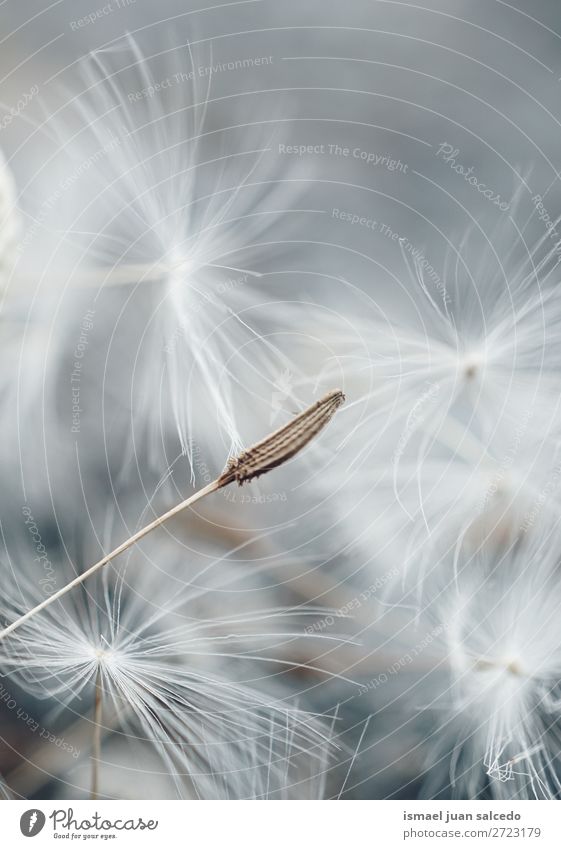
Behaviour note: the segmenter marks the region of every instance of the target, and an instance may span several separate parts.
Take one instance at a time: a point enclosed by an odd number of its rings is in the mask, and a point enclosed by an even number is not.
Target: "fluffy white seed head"
[[[278,224],[283,211],[294,209],[297,183],[280,170],[271,142],[275,124],[275,110],[260,119],[240,105],[235,125],[223,127],[213,121],[212,74],[201,79],[196,69],[206,63],[187,44],[146,52],[130,37],[105,50],[97,51],[81,63],[77,77],[84,83],[84,91],[68,91],[66,104],[49,123],[48,130],[62,140],[60,158],[71,175],[86,161],[92,166],[80,171],[80,180],[65,195],[70,214],[63,233],[77,255],[67,283],[105,290],[98,303],[97,325],[107,325],[115,337],[122,337],[129,374],[118,360],[108,368],[121,396],[126,381],[134,416],[155,445],[167,428],[175,427],[183,452],[192,460],[193,440],[202,441],[215,432],[220,436],[221,459],[240,450],[244,442],[241,425],[251,400],[234,403],[234,393],[252,377],[252,388],[260,383],[270,396],[281,363],[286,367],[289,357],[268,340],[259,345],[263,314],[270,317],[269,296],[256,266],[280,236]],[[154,80],[169,81],[154,91]],[[110,294],[114,285],[126,292]]]

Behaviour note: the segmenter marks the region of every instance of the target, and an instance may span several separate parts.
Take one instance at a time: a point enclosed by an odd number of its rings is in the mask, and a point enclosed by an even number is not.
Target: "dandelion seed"
[[[556,630],[561,599],[558,568],[561,538],[557,527],[546,522],[540,532],[505,545],[489,544],[475,552],[465,545],[459,555],[456,578],[439,570],[427,589],[427,610],[421,615],[447,624],[433,644],[438,649],[435,670],[429,677],[430,691],[424,703],[441,721],[430,753],[429,794],[438,793],[438,781],[444,781],[442,766],[449,765],[454,794],[462,798],[477,798],[485,785],[496,798],[556,798],[561,789],[556,728],[560,717],[561,643]]]
[[[235,126],[221,128],[209,123],[212,76],[202,82],[195,70],[202,64],[189,44],[155,50],[147,56],[131,36],[95,52],[78,66],[86,90],[68,93],[67,104],[48,124],[49,131],[60,139],[61,156],[70,175],[80,173],[67,192],[72,217],[62,232],[81,252],[71,284],[95,288],[111,326],[122,308],[136,316],[124,326],[128,347],[137,351],[131,404],[151,447],[156,444],[163,425],[175,427],[183,452],[191,462],[194,434],[209,436],[209,421],[220,426],[216,440],[228,439],[230,453],[237,453],[243,444],[237,415],[241,415],[232,394],[241,378],[231,370],[233,358],[245,373],[258,373],[247,349],[259,334],[241,314],[250,309],[256,319],[264,292],[257,287],[262,274],[253,267],[260,254],[258,246],[281,219],[282,211],[293,209],[296,184],[277,172],[279,162],[270,155],[270,126],[275,119],[238,114]],[[153,392],[165,373],[161,408],[153,404]],[[266,359],[274,345],[264,344],[260,373],[267,373]],[[152,92],[154,79],[171,81],[162,91]],[[88,162],[102,167],[83,167]]]

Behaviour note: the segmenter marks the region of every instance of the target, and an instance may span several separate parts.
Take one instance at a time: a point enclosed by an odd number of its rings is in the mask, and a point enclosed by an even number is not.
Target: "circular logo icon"
[[[37,809],[32,809],[23,813],[20,819],[20,830],[24,836],[33,837],[40,833],[44,826],[46,821],[46,818],[43,812]]]

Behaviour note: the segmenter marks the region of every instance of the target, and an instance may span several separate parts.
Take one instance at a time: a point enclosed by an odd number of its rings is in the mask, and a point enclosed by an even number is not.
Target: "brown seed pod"
[[[222,487],[236,480],[240,486],[289,460],[308,444],[318,432],[324,428],[344,401],[345,397],[341,390],[337,389],[329,392],[319,400],[298,415],[291,421],[229,461],[228,466],[218,479],[218,486]]]

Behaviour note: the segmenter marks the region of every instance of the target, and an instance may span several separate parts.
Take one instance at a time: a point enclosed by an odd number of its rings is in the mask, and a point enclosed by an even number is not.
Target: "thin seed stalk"
[[[224,472],[215,480],[142,528],[74,579],[0,631],[0,640],[12,633],[25,622],[82,583],[99,570],[164,523],[210,494],[234,482],[240,486],[286,462],[298,453],[326,426],[346,398],[340,390],[332,390],[285,425],[234,458],[230,460]]]

